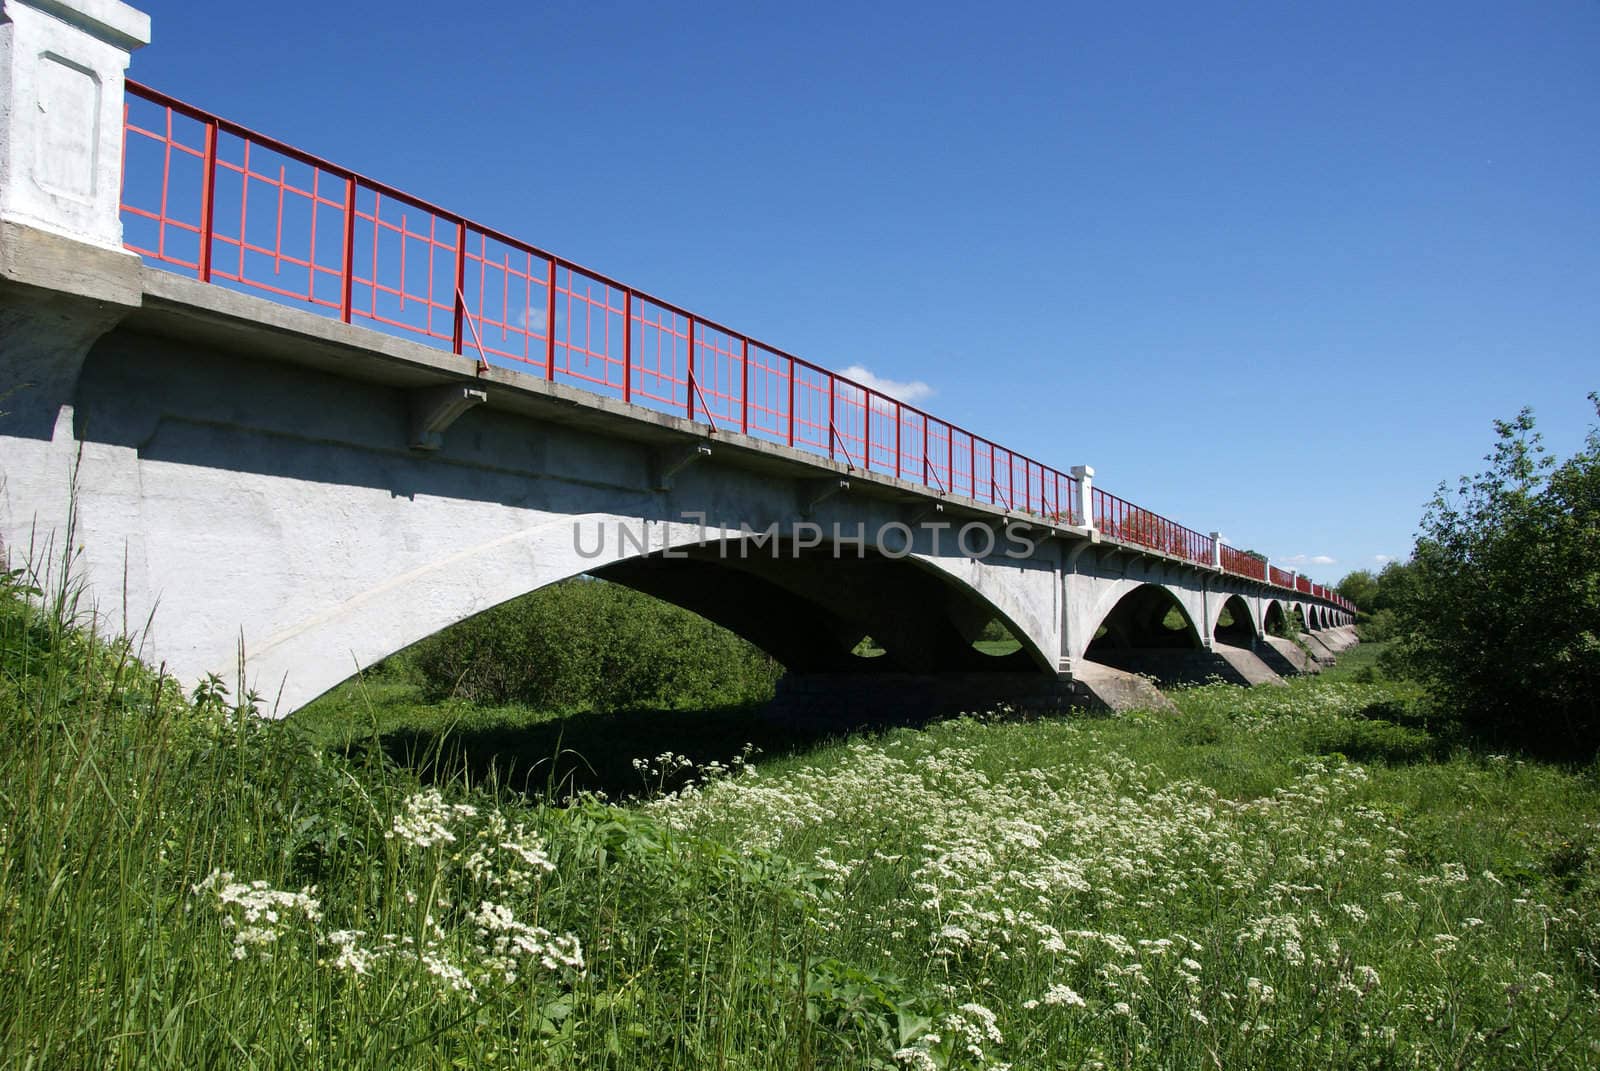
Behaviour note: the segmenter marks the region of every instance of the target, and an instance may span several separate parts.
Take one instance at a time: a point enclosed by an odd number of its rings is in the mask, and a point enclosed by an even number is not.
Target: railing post
[[[1086,464],[1071,467],[1070,473],[1076,482],[1075,500],[1073,514],[1073,523],[1093,531],[1097,528],[1093,514],[1093,485],[1094,469]]]
[[[198,258],[198,277],[201,282],[210,283],[214,222],[215,180],[218,131],[218,122],[214,118],[206,123],[206,137],[203,162],[203,178]]]
[[[453,320],[453,353],[460,354],[464,353],[464,320],[466,315],[464,285],[465,279],[467,229],[465,219],[458,221],[456,241],[455,304],[455,312]]]
[[[354,234],[356,222],[357,181],[352,174],[346,181],[344,228],[344,256],[341,277],[341,321],[347,324],[352,323],[353,307],[353,268]]]
[[[556,299],[557,271],[557,262],[555,258],[550,257],[547,282],[546,325],[546,356],[547,360],[546,377],[547,381],[554,381]]]
[[[948,493],[955,495],[954,448],[954,439],[955,431],[954,427],[946,423],[947,461],[947,479],[949,483]]]
[[[632,290],[624,290],[624,368],[623,399],[625,403],[631,402],[632,348],[631,344],[632,334]]]
[[[827,372],[828,384],[828,455],[830,460],[834,459],[836,446],[835,404],[837,380],[832,372]]]
[[[871,426],[872,394],[871,390],[863,390],[863,397],[864,410],[863,417],[864,442],[863,453],[863,470],[870,472],[871,452],[872,447],[871,438]]]
[[[971,487],[971,498],[975,501],[979,501],[976,462],[977,453],[976,448],[977,437],[969,433],[969,441],[970,455],[969,459]],[[991,455],[991,485],[993,476],[992,453]],[[952,486],[955,480],[952,475]]]
[[[789,357],[788,397],[787,444],[792,449],[795,444],[795,382],[797,367],[794,359]]]
[[[902,478],[902,458],[901,454],[902,438],[903,408],[901,403],[896,399],[895,404],[895,437],[894,441],[895,461],[895,475],[896,479]]]
[[[695,392],[696,388],[695,375],[695,319],[691,314],[687,319],[687,392],[686,410],[688,419],[692,421],[695,417]]]
[[[748,400],[749,378],[749,338],[741,338],[741,433],[748,435],[749,425],[749,405]]]
[[[922,475],[921,482],[923,486],[928,486],[931,470],[931,459],[929,455],[929,416],[924,412],[922,419]]]
[[[1219,571],[1223,571],[1222,550],[1224,539],[1223,535],[1218,531],[1214,531],[1209,534],[1212,544],[1211,567]]]

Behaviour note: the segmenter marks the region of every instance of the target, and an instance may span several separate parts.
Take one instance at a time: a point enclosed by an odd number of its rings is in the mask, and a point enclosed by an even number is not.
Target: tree
[[[1373,597],[1372,609],[1374,613],[1393,609],[1409,589],[1414,573],[1412,563],[1391,561],[1384,566],[1377,576],[1377,587]]]
[[[1510,422],[1496,421],[1497,440],[1485,472],[1462,479],[1453,495],[1443,483],[1426,511],[1410,565],[1379,589],[1392,600],[1404,634],[1401,658],[1465,728],[1482,736],[1540,751],[1590,754],[1600,742],[1600,532],[1600,427],[1592,429],[1582,450],[1559,466],[1545,450],[1529,409]],[[1589,395],[1600,416],[1600,396]]]
[[[1371,613],[1375,608],[1373,604],[1378,590],[1378,579],[1370,570],[1357,570],[1348,574],[1338,582],[1336,589],[1339,594],[1352,602],[1360,613]]]

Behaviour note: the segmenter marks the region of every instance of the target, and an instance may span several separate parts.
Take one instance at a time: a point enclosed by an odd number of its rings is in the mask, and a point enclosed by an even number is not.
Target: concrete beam
[[[140,265],[134,256],[102,249],[10,221],[0,221],[0,390],[6,394],[0,405],[0,435],[42,440],[72,435],[72,405],[83,364],[91,346],[141,304]]]
[[[412,449],[429,451],[438,450],[442,445],[444,432],[465,412],[487,400],[487,391],[458,385],[444,385],[413,390],[410,394],[410,445]]]
[[[814,516],[816,509],[822,502],[850,489],[851,481],[847,479],[831,478],[800,481],[800,491],[801,515],[808,518]]]
[[[698,443],[685,447],[656,451],[652,454],[651,463],[650,483],[652,489],[659,492],[669,491],[673,489],[676,475],[691,464],[704,458],[711,456],[712,449],[710,445],[703,443]]]

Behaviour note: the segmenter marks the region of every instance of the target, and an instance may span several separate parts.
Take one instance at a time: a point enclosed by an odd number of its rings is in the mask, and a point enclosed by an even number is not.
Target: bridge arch
[[[1051,667],[1036,621],[1015,599],[968,581],[966,566],[930,555],[889,556],[873,546],[823,544],[801,548],[781,539],[760,543],[740,534],[602,513],[559,519],[452,553],[429,568],[390,577],[330,611],[269,638],[249,652],[258,690],[269,697],[290,669],[305,701],[348,678],[354,671],[478,613],[563,580],[586,574],[643,592],[706,617],[761,648],[790,671],[805,673],[1033,673]],[[1021,643],[1019,651],[997,656],[978,652],[972,644],[990,619],[999,619]],[[639,534],[635,538],[595,540],[582,555],[573,552],[573,522]],[[863,658],[851,652],[863,635],[871,635],[886,651],[885,657]]]
[[[1251,647],[1261,631],[1249,601],[1239,594],[1234,594],[1221,601],[1211,625],[1211,635],[1215,641],[1239,647]]]
[[[830,543],[802,550],[782,541],[752,552],[748,542],[737,538],[623,559],[591,572],[695,612],[760,646],[792,672],[1025,672],[1050,668],[1038,639],[1002,600],[994,601],[938,561],[917,555],[891,556],[871,547],[838,555]],[[989,621],[998,619],[1019,642],[1019,650],[996,656],[979,651],[973,644]],[[885,654],[866,658],[850,653],[863,635],[870,635]]]
[[[1262,618],[1262,631],[1267,634],[1275,635],[1280,634],[1285,630],[1288,618],[1282,601],[1275,599],[1269,599],[1265,606]]]
[[[1100,619],[1087,648],[1087,658],[1098,660],[1117,651],[1195,649],[1203,646],[1198,628],[1191,612],[1171,590],[1159,584],[1143,583],[1121,594]]]

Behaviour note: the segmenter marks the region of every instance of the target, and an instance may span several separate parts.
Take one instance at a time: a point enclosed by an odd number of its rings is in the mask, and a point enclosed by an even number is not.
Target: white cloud
[[[1332,565],[1337,563],[1337,559],[1327,555],[1307,555],[1302,553],[1279,559],[1271,559],[1274,565]]]
[[[1395,561],[1396,559],[1392,556],[1384,554],[1375,554],[1373,557],[1374,562],[1381,565]]]
[[[546,327],[547,313],[545,309],[541,308],[524,307],[511,309],[510,326],[519,330],[525,330],[533,334],[543,336]]]
[[[841,375],[856,382],[869,389],[905,402],[917,402],[932,396],[935,392],[933,387],[925,382],[918,380],[902,382],[880,377],[860,365],[852,365],[841,370]]]

